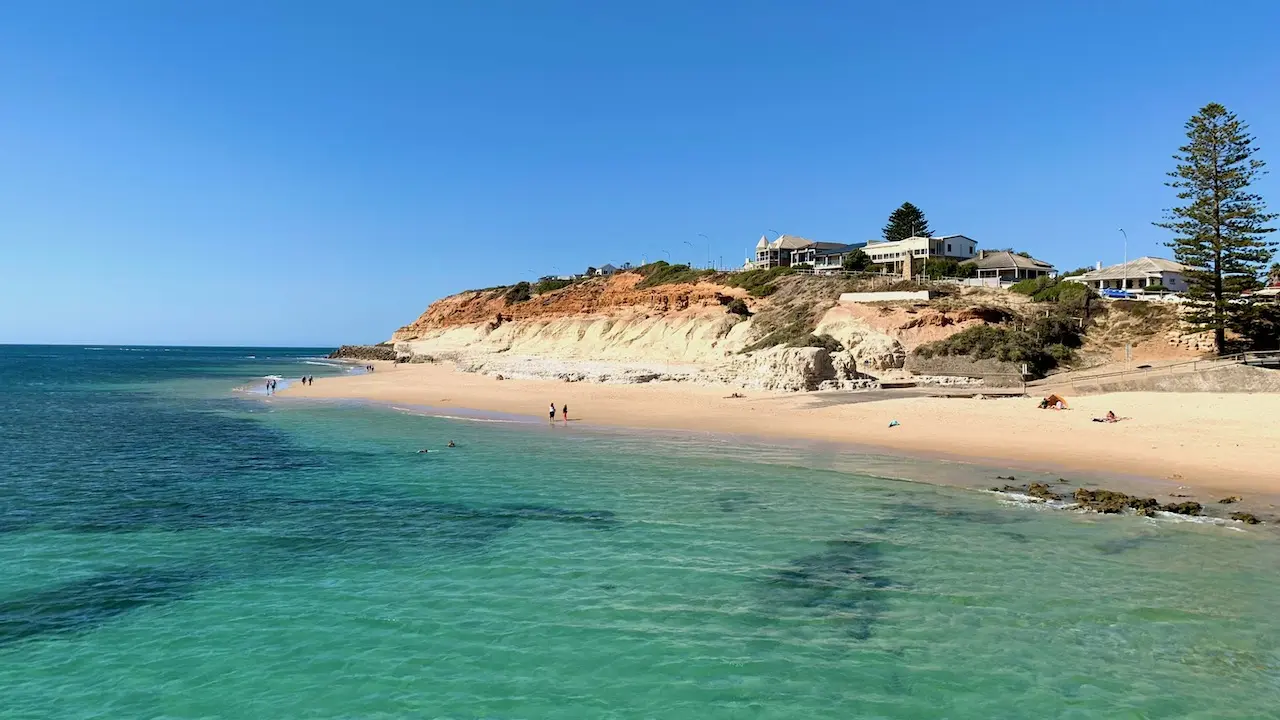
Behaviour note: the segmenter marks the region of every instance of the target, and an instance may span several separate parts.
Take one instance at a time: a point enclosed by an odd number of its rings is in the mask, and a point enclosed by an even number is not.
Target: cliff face
[[[439,330],[469,325],[495,323],[500,315],[504,322],[559,319],[576,316],[623,314],[653,315],[702,309],[722,309],[729,300],[747,295],[744,291],[708,283],[663,285],[655,288],[635,288],[644,279],[635,273],[619,273],[607,278],[594,279],[533,297],[527,301],[509,304],[505,299],[506,289],[471,291],[444,298],[434,303],[416,320],[393,334],[392,341],[412,341]]]
[[[416,320],[391,337],[400,355],[451,359],[467,370],[508,377],[548,377],[623,382],[682,380],[722,383],[760,389],[814,389],[867,381],[861,374],[902,368],[909,347],[939,332],[954,332],[971,319],[928,310],[837,306],[835,299],[848,284],[844,279],[795,276],[778,280],[775,293],[763,299],[750,298],[746,291],[709,282],[667,284],[649,288],[636,287],[645,279],[634,272],[580,282],[523,300],[507,301],[508,288],[465,292],[436,301]],[[819,347],[787,347],[805,339],[811,331],[831,336],[847,349],[835,352]],[[728,312],[728,304],[742,298],[754,314],[750,318]],[[781,346],[761,347],[774,337]]]

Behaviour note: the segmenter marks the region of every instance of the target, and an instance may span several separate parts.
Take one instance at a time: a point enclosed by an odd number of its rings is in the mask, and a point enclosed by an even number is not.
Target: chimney
[[[1097,261],[1095,264],[1095,269],[1096,271],[1100,271],[1102,269],[1102,265],[1101,261]]]

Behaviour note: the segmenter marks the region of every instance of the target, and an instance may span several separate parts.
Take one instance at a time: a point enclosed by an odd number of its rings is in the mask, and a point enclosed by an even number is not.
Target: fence
[[[1070,376],[1065,378],[1052,376],[1027,383],[1032,386],[1067,383],[1073,385],[1094,383],[1104,380],[1126,380],[1144,377],[1170,376],[1185,373],[1191,373],[1239,365],[1248,365],[1258,367],[1280,367],[1280,351],[1253,351],[1237,354],[1187,361],[1156,367],[1146,367],[1086,375]]]

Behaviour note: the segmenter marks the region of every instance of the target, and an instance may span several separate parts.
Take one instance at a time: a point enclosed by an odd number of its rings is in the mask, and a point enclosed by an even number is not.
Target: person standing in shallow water
[[[556,406],[551,402],[549,410],[549,422],[554,423],[556,416]]]

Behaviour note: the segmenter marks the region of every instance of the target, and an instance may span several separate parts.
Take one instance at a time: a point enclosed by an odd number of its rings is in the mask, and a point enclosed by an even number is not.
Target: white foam
[[[518,424],[532,421],[526,421],[510,419],[470,417],[433,413],[426,411],[402,407],[392,406],[392,409],[408,414],[417,416],[451,420],[485,423]]]
[[[303,364],[313,365],[327,367],[345,367],[345,365],[339,363],[321,362],[320,361],[304,360]]]

